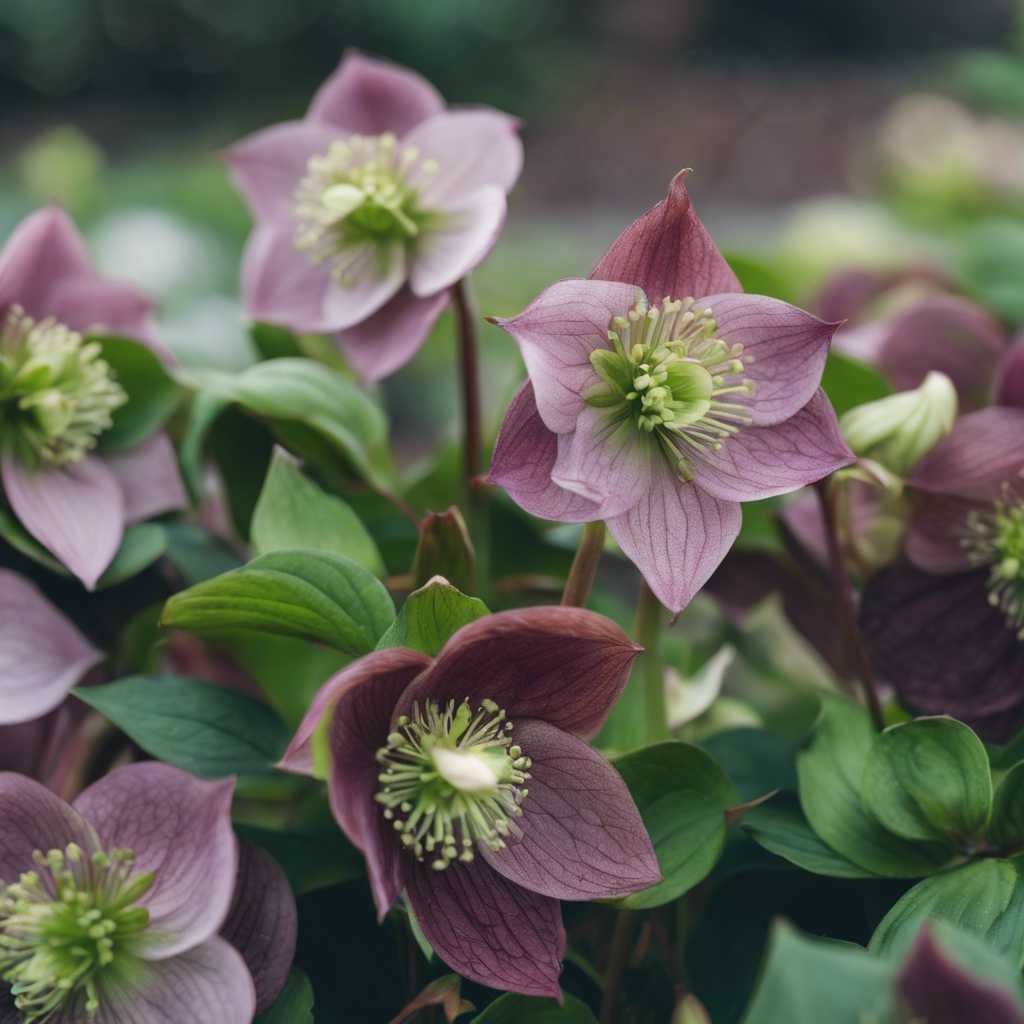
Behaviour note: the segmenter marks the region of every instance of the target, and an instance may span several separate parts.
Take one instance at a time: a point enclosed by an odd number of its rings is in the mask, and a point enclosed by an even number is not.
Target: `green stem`
[[[641,586],[633,638],[645,649],[640,656],[640,674],[644,695],[646,738],[647,743],[654,743],[668,738],[667,714],[664,691],[663,665],[660,648],[660,635],[663,606],[644,579]]]
[[[582,538],[569,573],[561,602],[562,606],[586,607],[604,545],[605,523],[599,520],[585,524]]]

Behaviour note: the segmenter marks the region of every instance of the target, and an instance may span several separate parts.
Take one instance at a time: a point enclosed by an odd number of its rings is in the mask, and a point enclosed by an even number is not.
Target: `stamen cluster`
[[[44,1021],[61,1010],[76,1007],[91,1015],[100,1009],[98,979],[125,952],[132,939],[149,924],[148,910],[131,906],[153,886],[153,873],[133,873],[134,856],[131,850],[117,849],[88,855],[75,843],[62,850],[33,853],[37,869],[22,874],[19,881],[0,891],[0,977],[11,986],[16,1006],[28,1024]],[[84,992],[84,1006],[75,1002]]]
[[[437,701],[426,700],[423,710],[416,704],[411,717],[402,716],[376,757],[382,768],[376,800],[384,806],[384,817],[391,821],[403,844],[421,862],[430,855],[432,868],[443,871],[453,860],[472,862],[474,844],[480,840],[496,851],[506,846],[502,838],[517,830],[513,820],[522,815],[521,805],[529,790],[523,787],[531,762],[511,740],[513,725],[494,701],[482,700],[474,713],[467,699],[457,706],[452,700],[443,709]]]
[[[608,409],[613,422],[632,418],[638,430],[654,435],[684,481],[693,480],[694,472],[688,456],[703,448],[720,449],[724,441],[752,421],[747,407],[721,398],[730,394],[754,395],[754,382],[741,377],[749,356],[741,358],[744,346],[737,344],[730,346],[714,335],[717,327],[710,308],[694,309],[694,299],[672,300],[666,297],[659,308],[640,299],[624,317],[613,317],[608,329],[609,348],[600,348],[591,353],[591,363],[603,382],[585,396],[591,406]]]
[[[416,146],[399,147],[395,134],[388,132],[378,136],[356,136],[332,142],[327,153],[309,158],[307,172],[295,194],[299,221],[294,244],[316,263],[329,262],[332,275],[345,287],[354,284],[352,269],[365,243],[380,245],[402,244],[416,237],[431,216],[417,207],[418,190],[438,171],[436,160],[421,161]]]
[[[1017,629],[1019,638],[1024,639],[1024,502],[1008,485],[1004,485],[1004,499],[995,503],[990,511],[974,510],[967,515],[967,525],[970,532],[962,542],[976,565],[990,565],[988,584],[990,604],[1003,612],[1011,628]]]
[[[96,446],[98,437],[112,426],[112,412],[128,401],[128,396],[115,379],[109,364],[100,357],[101,347],[97,342],[85,342],[81,335],[50,317],[38,322],[13,305],[0,332],[0,435],[12,435],[16,452],[21,460],[33,464],[39,461],[55,465],[79,462]]]

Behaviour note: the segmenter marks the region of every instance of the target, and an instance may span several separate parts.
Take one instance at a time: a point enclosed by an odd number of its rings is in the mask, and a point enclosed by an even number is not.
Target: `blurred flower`
[[[198,1006],[209,1024],[251,1024],[255,1009],[254,984],[241,953],[217,934],[231,910],[238,860],[237,844],[229,818],[234,781],[205,782],[171,766],[152,762],[119,768],[87,789],[70,806],[37,783],[16,774],[0,774],[0,880],[5,884],[0,901],[0,976],[10,987],[25,1021],[133,1020],[141,1024],[176,1024],[194,1018]]]
[[[80,235],[67,215],[57,207],[48,207],[24,219],[0,253],[0,454],[0,474],[6,499],[23,526],[91,589],[118,551],[127,524],[185,505],[186,499],[170,439],[161,430],[132,448],[100,457],[92,453],[98,440],[112,424],[111,414],[129,398],[100,353],[100,345],[83,339],[83,333],[101,330],[125,334],[154,348],[149,301],[133,287],[96,276]]]
[[[520,316],[495,321],[518,341],[530,376],[507,412],[496,443],[490,474],[527,512],[549,520],[576,522],[604,519],[625,554],[637,564],[655,595],[674,612],[684,607],[723,558],[740,529],[740,503],[792,491],[852,461],[831,406],[819,385],[833,328],[800,309],[764,296],[747,296],[693,212],[684,184],[685,171],[673,180],[668,198],[625,231],[586,280],[568,279],[549,286]]]
[[[910,263],[906,267],[893,271],[882,271],[858,265],[844,267],[835,272],[825,283],[816,298],[813,307],[817,315],[829,322],[844,320],[849,322],[847,326],[894,315],[918,300],[931,295],[953,292],[956,287],[940,270],[924,264]]]
[[[720,694],[723,679],[736,654],[735,648],[726,643],[692,677],[685,679],[673,666],[664,666],[664,684],[667,708],[667,724],[672,731],[692,722],[711,708]]]
[[[17,163],[27,189],[38,201],[46,203],[56,202],[72,210],[82,209],[92,204],[100,190],[100,181],[104,163],[103,152],[92,138],[73,125],[57,125],[31,141],[19,152]]]
[[[993,383],[993,404],[1024,408],[1024,331],[1019,331],[1004,354],[996,371]]]
[[[387,376],[414,356],[450,298],[449,289],[485,257],[498,237],[505,216],[506,196],[518,177],[523,159],[516,118],[483,108],[448,111],[434,87],[411,71],[350,52],[316,94],[304,119],[272,126],[239,142],[225,155],[236,183],[247,200],[257,224],[244,256],[243,286],[249,314],[257,320],[280,324],[299,332],[335,333],[338,345],[363,378],[371,383]]]
[[[404,886],[417,921],[439,957],[464,976],[492,987],[560,999],[559,976],[565,939],[557,901],[607,898],[637,892],[661,879],[649,837],[621,776],[582,737],[596,734],[624,688],[637,647],[613,623],[594,613],[574,608],[542,607],[486,616],[458,630],[435,659],[408,649],[386,649],[363,657],[325,683],[280,765],[291,771],[313,774],[321,737],[329,751],[328,792],[336,821],[366,856],[374,897],[382,919]]]

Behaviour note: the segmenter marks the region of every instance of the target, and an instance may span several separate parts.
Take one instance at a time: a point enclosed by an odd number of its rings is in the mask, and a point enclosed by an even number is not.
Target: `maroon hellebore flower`
[[[507,195],[522,169],[522,150],[516,118],[484,107],[450,111],[434,87],[412,71],[350,52],[316,94],[304,119],[275,125],[240,141],[225,156],[257,223],[243,257],[242,284],[249,316],[300,332],[329,333],[364,380],[373,383],[393,373],[417,352],[450,299],[450,288],[485,258],[498,238],[505,216]]]
[[[647,888],[662,878],[650,840],[622,778],[584,739],[597,733],[622,691],[638,648],[610,621],[585,609],[542,607],[488,615],[458,630],[435,658],[399,647],[368,654],[337,674],[321,689],[280,765],[290,771],[313,774],[314,734],[323,735],[329,749],[328,794],[336,821],[365,855],[374,898],[382,919],[404,887],[415,918],[438,955],[461,975],[492,987],[562,999],[558,982],[565,942],[558,901],[617,897]]]
[[[602,519],[661,601],[675,612],[684,607],[720,562],[741,528],[740,502],[793,491],[853,461],[830,404],[819,385],[834,326],[775,298],[743,295],[739,283],[692,210],[681,173],[673,181],[666,199],[624,231],[587,279],[566,279],[549,286],[520,316],[495,321],[518,342],[531,378],[514,397],[498,436],[489,476],[528,512],[550,521],[581,522]]]
[[[1024,408],[1024,331],[1019,331],[1014,337],[996,370],[993,386],[993,404]]]
[[[117,553],[126,525],[185,505],[186,499],[171,441],[161,430],[130,449],[98,456],[91,453],[102,433],[112,425],[111,413],[128,399],[96,345],[82,339],[86,332],[107,331],[131,337],[163,354],[152,337],[151,303],[132,286],[97,277],[81,237],[70,218],[58,207],[44,208],[24,219],[0,251],[0,474],[5,498],[24,527],[91,590]]]
[[[258,918],[242,905],[254,893],[235,891],[240,855],[229,817],[234,780],[205,782],[171,766],[149,762],[120,768],[88,788],[70,805],[25,776],[0,772],[0,978],[12,988],[16,1004],[26,1020],[70,1024],[93,1019],[99,1024],[189,1024],[250,1024],[256,1010],[256,991],[246,960],[258,964],[281,956],[290,962],[294,947],[294,900],[258,862],[246,867],[245,878],[259,887],[259,897],[277,905],[258,916],[264,928],[237,927]],[[226,922],[245,953],[217,934]],[[283,982],[279,966],[265,969],[278,985]]]

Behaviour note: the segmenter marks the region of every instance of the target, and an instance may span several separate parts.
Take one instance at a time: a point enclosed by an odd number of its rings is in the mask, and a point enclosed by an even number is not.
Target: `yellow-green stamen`
[[[962,542],[975,565],[989,565],[988,596],[990,604],[1002,611],[1010,628],[1017,630],[1019,639],[1024,639],[1024,501],[1007,485],[1003,488],[1004,500],[995,502],[991,510],[972,510],[967,517],[968,534]]]

